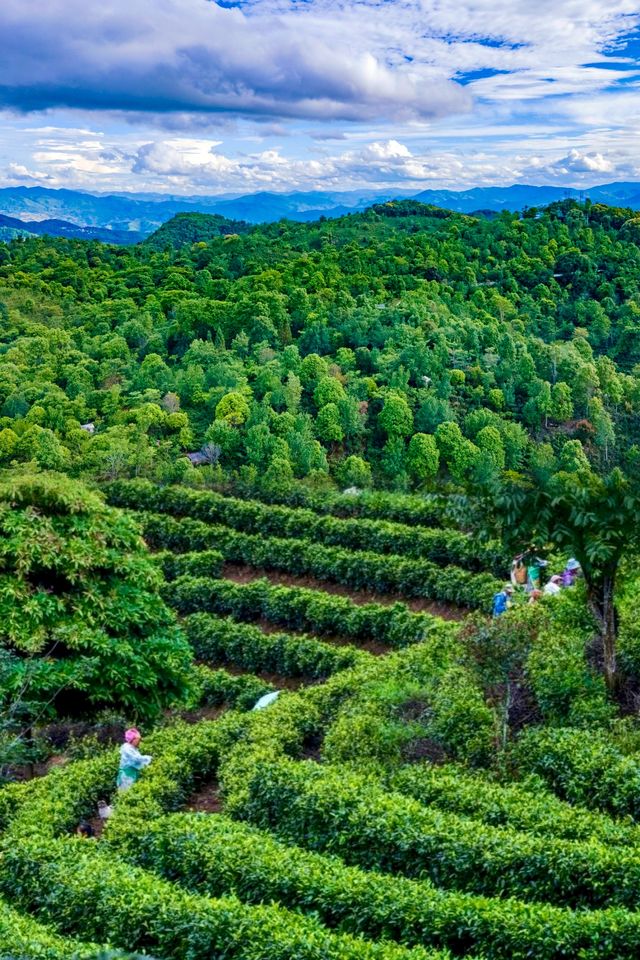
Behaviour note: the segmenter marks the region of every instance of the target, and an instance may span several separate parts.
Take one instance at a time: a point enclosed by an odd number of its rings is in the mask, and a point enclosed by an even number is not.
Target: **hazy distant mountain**
[[[417,200],[463,213],[471,213],[479,209],[488,210],[520,210],[524,207],[543,206],[564,198],[568,194],[573,197],[579,196],[577,191],[551,186],[514,185],[507,187],[496,187],[474,188],[466,191],[438,190],[425,190],[413,196]],[[640,189],[640,183],[636,188]]]
[[[447,190],[427,190],[414,194],[398,191],[317,191],[281,193],[262,192],[241,196],[167,196],[156,194],[93,194],[70,190],[54,190],[42,187],[12,187],[0,189],[0,213],[28,222],[28,230],[35,230],[34,221],[61,220],[83,227],[104,228],[135,236],[126,238],[131,242],[151,233],[180,212],[215,214],[231,220],[259,223],[287,218],[300,221],[314,220],[321,216],[334,217],[362,210],[376,203],[399,197],[411,197],[426,203],[462,212],[513,210],[544,205],[568,196],[579,198],[581,192],[556,186],[516,185],[506,187],[484,187],[461,191]],[[640,209],[640,182],[618,182],[591,188],[583,193],[593,201]],[[121,244],[125,239],[111,235],[110,239]]]
[[[114,230],[102,227],[82,226],[68,221],[56,219],[35,220],[27,221],[5,215],[0,213],[0,240],[8,240],[20,236],[46,235],[76,239],[94,240],[121,245],[129,245],[137,243],[143,239],[145,235],[129,230]]]
[[[263,192],[237,198],[197,196],[160,198],[157,194],[142,200],[140,194],[95,195],[78,191],[60,190],[38,187],[12,187],[0,189],[0,213],[30,221],[48,218],[59,218],[81,225],[105,227],[116,230],[131,230],[148,235],[179,212],[196,212],[220,215],[230,219],[243,220],[255,223],[278,220],[285,217],[300,220],[317,219],[320,215],[337,216],[350,211],[361,210],[373,203],[398,195],[397,191],[381,194],[377,191],[338,192],[328,193],[316,192],[281,194]]]

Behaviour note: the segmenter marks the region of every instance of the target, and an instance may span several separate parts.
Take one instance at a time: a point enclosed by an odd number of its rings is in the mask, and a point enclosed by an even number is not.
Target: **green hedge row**
[[[78,934],[104,939],[118,947],[156,952],[166,960],[212,960],[213,956],[231,960],[415,960],[434,960],[438,955],[419,948],[412,950],[390,943],[375,944],[349,935],[331,933],[317,921],[276,906],[247,906],[231,896],[214,901],[187,892],[140,869],[101,853],[95,844],[75,839],[53,839],[46,843],[25,839],[5,849],[0,888],[20,907],[33,912],[68,935]]]
[[[582,807],[577,807],[558,799],[535,783],[529,788],[515,784],[505,785],[491,782],[456,766],[452,767],[420,764],[406,766],[393,773],[387,780],[390,789],[411,797],[426,805],[430,805],[495,826],[506,826],[537,835],[569,840],[594,840],[606,844],[640,845],[640,830],[631,825],[624,824]]]
[[[173,580],[184,576],[196,578],[218,578],[222,575],[222,571],[225,560],[223,555],[218,550],[204,550],[178,554],[174,554],[169,551],[163,551],[155,555],[162,568],[166,580]]]
[[[217,664],[229,664],[242,669],[254,672],[272,672],[288,677],[305,677],[311,679],[323,679],[334,673],[360,663],[370,655],[351,646],[334,646],[304,635],[296,636],[283,633],[268,634],[250,624],[238,623],[228,618],[220,618],[207,614],[192,614],[183,621],[184,630],[197,658]]]
[[[91,759],[78,761],[53,769],[44,777],[28,782],[20,803],[12,812],[5,823],[5,830],[14,837],[40,835],[46,838],[65,832],[74,830],[80,820],[96,814],[98,800],[107,798],[115,789],[118,761],[116,751],[110,750]]]
[[[266,833],[223,817],[177,814],[160,819],[120,820],[115,831],[110,826],[109,841],[117,855],[186,887],[190,891],[214,897],[233,891],[244,901],[255,903],[277,901],[290,908],[312,913],[328,925],[374,938],[392,938],[404,943],[447,948],[462,956],[473,950],[488,960],[556,960],[571,957],[594,960],[634,956],[640,949],[640,916],[619,909],[578,913],[562,908],[439,890],[426,881],[420,882],[401,877],[391,877],[346,866],[342,860],[283,844]]]
[[[224,579],[195,578],[184,576],[165,586],[164,599],[180,613],[208,612],[231,616],[239,620],[248,621],[262,618],[290,629],[308,631],[320,635],[340,635],[356,642],[377,641],[394,648],[401,648],[427,639],[435,633],[458,630],[456,626],[428,613],[414,613],[400,602],[390,605],[376,603],[358,604],[351,599],[306,588],[274,585],[264,578],[241,585]],[[178,561],[182,558],[178,555],[174,558]]]
[[[231,710],[216,721],[202,721],[194,725],[180,725],[168,728],[164,741],[158,746],[154,738],[149,738],[155,751],[153,761],[134,788],[119,796],[113,814],[107,825],[107,836],[122,823],[161,818],[166,812],[178,810],[199,785],[216,777],[223,758],[235,753],[245,756],[251,750],[256,748],[275,756],[299,756],[306,736],[317,729],[318,712],[298,694],[286,693],[266,710],[241,714]]]
[[[29,782],[20,782],[18,783],[9,783],[0,787],[0,833],[4,830],[16,814],[21,805],[29,797]]]
[[[564,728],[548,728],[542,727],[526,731],[519,741],[515,751],[515,757],[523,772],[533,773],[543,778],[554,792],[571,803],[594,807],[616,816],[629,816],[636,820],[640,820],[640,761],[637,756],[624,754],[615,745],[605,731]]]
[[[96,960],[100,957],[111,960],[124,960],[127,955],[119,951],[109,951],[96,945],[62,938],[48,927],[10,907],[6,902],[0,900],[0,957],[4,960]]]
[[[245,501],[210,492],[195,491],[185,487],[161,487],[144,480],[123,481],[108,484],[105,492],[110,503],[137,510],[148,510],[228,526],[242,532],[289,539],[304,538],[330,546],[430,560],[441,565],[452,563],[478,571],[490,569],[498,576],[508,565],[508,559],[498,543],[480,544],[469,535],[456,530],[420,529],[413,526],[390,523],[385,520],[346,520],[317,515],[313,511],[266,505],[256,501]]]
[[[242,738],[254,714],[229,711],[215,721],[202,721],[196,724],[180,724],[172,726],[163,731],[161,741],[155,736],[144,739],[144,747],[153,755],[153,760],[133,789],[117,796],[113,817],[107,824],[107,828],[120,818],[133,820],[142,818],[161,817],[165,812],[179,809],[202,783],[208,782],[216,777],[221,758]]]
[[[616,905],[635,909],[640,903],[640,855],[591,842],[579,843],[533,836],[504,827],[494,827],[420,804],[410,798],[389,792],[363,775],[357,775],[346,768],[256,760],[251,764],[228,764],[223,770],[223,782],[228,794],[227,808],[231,815],[275,831],[286,840],[317,850],[335,853],[356,866],[415,877],[428,877],[439,886],[464,890],[488,896],[511,896],[573,906],[595,907]]]
[[[233,675],[222,669],[212,669],[203,664],[195,668],[198,688],[197,695],[197,701],[198,705],[215,707],[224,705],[241,710],[250,710],[261,696],[275,690],[273,685],[261,679],[250,674]]]
[[[46,844],[48,838],[73,831],[80,820],[95,815],[98,800],[111,798],[115,794],[118,753],[114,748],[88,760],[79,760],[54,769],[44,777],[29,782],[3,824],[7,835],[14,839],[39,835]],[[172,790],[181,800],[192,791],[195,780],[216,769],[223,749],[229,749],[239,735],[249,715],[231,711],[215,722],[203,721],[195,725],[179,723],[144,737],[143,746],[155,760],[145,771],[135,790],[118,797],[118,805],[146,795],[146,782],[159,777],[170,767]]]
[[[141,514],[145,537],[155,548],[182,551],[217,549],[230,561],[268,569],[277,569],[296,574],[310,574],[319,579],[336,581],[355,589],[402,593],[407,596],[420,597],[472,607],[490,608],[493,596],[502,585],[489,574],[475,574],[454,566],[440,567],[428,560],[414,560],[362,551],[351,551],[335,547],[327,547],[305,540],[288,540],[252,535],[186,518],[179,520],[163,515]]]
[[[327,493],[317,493],[299,484],[280,490],[271,490],[267,493],[262,487],[248,487],[237,483],[230,493],[242,499],[308,509],[320,514],[349,518],[383,519],[395,522],[429,527],[455,525],[456,505],[452,498],[436,494],[412,495],[382,491],[362,491],[357,494]]]

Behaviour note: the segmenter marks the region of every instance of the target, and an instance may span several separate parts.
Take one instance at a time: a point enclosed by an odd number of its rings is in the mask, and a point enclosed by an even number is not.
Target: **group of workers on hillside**
[[[494,597],[493,606],[493,616],[497,617],[505,613],[511,605],[514,591],[521,590],[529,596],[529,603],[536,603],[543,595],[551,596],[559,594],[562,590],[573,586],[581,573],[580,563],[574,557],[568,560],[562,573],[550,576],[543,585],[543,576],[549,562],[540,558],[534,553],[519,555],[513,559],[511,567],[510,580]]]

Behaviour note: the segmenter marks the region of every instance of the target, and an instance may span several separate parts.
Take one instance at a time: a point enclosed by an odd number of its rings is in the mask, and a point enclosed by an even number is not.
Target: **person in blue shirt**
[[[510,605],[513,592],[513,588],[511,584],[507,584],[494,596],[493,605],[493,616],[496,617],[505,613],[508,609]]]

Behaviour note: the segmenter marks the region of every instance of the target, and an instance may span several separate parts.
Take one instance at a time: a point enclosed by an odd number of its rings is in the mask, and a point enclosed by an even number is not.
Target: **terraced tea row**
[[[265,569],[276,569],[298,574],[309,574],[321,580],[333,581],[357,589],[439,600],[463,606],[489,608],[494,594],[501,584],[489,574],[472,573],[455,566],[440,567],[429,561],[319,545],[309,540],[296,540],[242,533],[227,527],[184,518],[180,520],[165,515],[139,514],[146,540],[156,549],[181,552],[204,551],[218,551],[228,561]]]
[[[275,585],[264,579],[239,584],[223,579],[229,563],[311,577],[345,587],[487,609],[499,581],[477,570],[503,561],[456,530],[416,530],[377,520],[350,522],[317,511],[276,508],[213,494],[127,483],[109,486],[110,496],[134,509],[167,577],[163,596],[177,612],[199,664],[194,674],[194,703],[216,708],[217,720],[164,728],[144,739],[154,761],[130,792],[113,796],[117,758],[110,752],[65,766],[41,781],[0,790],[1,893],[25,928],[52,939],[47,960],[67,960],[74,937],[105,942],[119,949],[145,950],[162,960],[208,960],[213,956],[244,960],[439,960],[450,957],[513,960],[629,960],[640,950],[640,858],[637,828],[518,785],[506,787],[458,766],[396,765],[374,750],[388,717],[401,725],[404,707],[419,693],[420,718],[407,721],[408,736],[425,738],[448,758],[459,759],[455,744],[478,737],[478,750],[467,757],[472,764],[495,735],[494,716],[465,661],[459,626],[397,604],[362,603],[318,589]],[[578,798],[580,751],[563,776],[556,769],[562,745],[524,739],[522,768],[547,777],[552,788]],[[114,810],[101,840],[91,844],[68,836],[103,796],[112,798]],[[265,711],[250,710],[262,693],[302,682],[309,684],[294,693],[286,691]],[[202,796],[215,797],[216,814],[186,813]],[[378,695],[384,707],[368,716],[382,731],[358,727]],[[467,568],[438,564],[456,556]],[[383,658],[359,648],[376,643]]]
[[[300,485],[280,490],[272,489],[267,493],[264,489],[235,487],[233,493],[236,498],[254,500],[271,505],[278,505],[308,509],[318,514],[347,518],[380,519],[415,526],[435,527],[442,526],[455,526],[456,504],[454,499],[438,494],[407,495],[378,490],[362,490],[340,493],[323,491],[319,493]]]
[[[110,502],[117,506],[168,514],[228,526],[236,530],[271,537],[295,539],[305,538],[323,545],[430,560],[441,565],[454,564],[476,571],[489,570],[499,575],[508,565],[508,560],[499,543],[480,544],[476,538],[453,529],[426,529],[379,520],[346,520],[317,515],[314,511],[266,505],[253,501],[244,501],[210,492],[201,492],[179,487],[162,487],[141,480],[112,483],[104,489]]]
[[[303,917],[280,906],[248,906],[232,896],[213,899],[183,892],[179,887],[74,839],[51,839],[45,847],[39,840],[25,839],[5,851],[0,889],[9,891],[20,908],[34,911],[40,919],[51,923],[68,935],[80,933],[129,949],[147,949],[169,960],[209,960],[217,954],[235,960],[320,960],[444,960],[443,954],[419,948],[412,949],[386,942],[375,943],[345,934],[333,933],[317,921]]]
[[[148,738],[154,762],[138,785],[119,799],[104,841],[94,851],[83,841],[52,839],[70,829],[114,776],[114,756],[75,763],[39,783],[15,789],[12,803],[5,806],[5,862],[18,885],[0,880],[9,899],[72,936],[86,912],[85,935],[99,933],[116,945],[145,946],[161,957],[210,956],[224,938],[231,957],[299,957],[410,958],[435,956],[424,948],[449,948],[459,957],[558,959],[563,957],[631,958],[640,945],[640,915],[608,904],[635,901],[637,885],[632,829],[591,814],[595,832],[614,841],[617,829],[628,830],[629,850],[608,851],[599,843],[566,843],[545,838],[539,798],[492,784],[483,794],[478,777],[472,777],[481,800],[475,821],[445,812],[460,803],[460,787],[443,773],[438,796],[428,806],[410,800],[348,770],[287,759],[302,754],[307,737],[327,731],[341,704],[372,678],[394,677],[399,669],[418,676],[430,667],[420,646],[383,659],[370,658],[299,694],[286,694],[268,711],[246,714],[228,713],[217,722],[169,729]],[[227,816],[165,815],[181,806],[199,781],[221,777]],[[512,829],[482,827],[490,804],[515,820],[519,802],[538,836]],[[482,886],[482,895],[432,886],[431,882],[379,873],[390,864],[409,874],[431,869],[447,887]],[[550,900],[573,902],[594,891],[607,909],[580,911],[523,900],[544,895]],[[493,888],[519,888],[520,900],[485,895]],[[488,836],[511,839],[507,850],[486,845]],[[582,813],[556,801],[568,824]],[[364,940],[330,932],[336,926],[371,938]],[[258,828],[228,820],[228,814],[261,822]],[[372,940],[390,937],[406,943],[406,948]],[[273,897],[280,905],[267,908],[251,905]],[[286,836],[287,844],[262,829],[265,825]],[[290,909],[314,913],[314,920],[303,919]],[[333,848],[343,855],[340,860],[321,851]],[[430,825],[429,846],[424,846],[426,823]],[[360,866],[347,866],[344,860],[362,860]],[[243,902],[227,897],[232,888]],[[381,831],[381,810],[389,832]],[[137,863],[133,871],[121,858]],[[554,872],[560,886],[552,889]]]
[[[304,635],[294,636],[282,633],[266,633],[254,626],[205,614],[193,614],[184,620],[184,628],[197,658],[216,664],[229,664],[248,671],[277,673],[285,677],[305,677],[311,679],[324,679],[332,674],[361,662],[370,655],[350,646],[334,646]]]
[[[263,830],[219,816],[175,814],[155,820],[120,820],[109,831],[109,845],[121,856],[185,887],[189,891],[216,897],[233,890],[245,903],[278,902],[320,918],[325,924],[372,938],[391,938],[410,945],[444,946],[460,956],[470,950],[485,958],[508,960],[519,957],[604,957],[640,946],[640,916],[617,909],[578,914],[567,909],[440,890],[426,880],[417,881],[349,867],[338,857],[315,853],[281,842]]]
[[[359,604],[349,599],[310,589],[273,585],[263,578],[242,585],[217,578],[222,568],[205,576],[182,576],[167,585],[164,592],[165,600],[181,614],[207,612],[232,616],[235,620],[249,621],[263,618],[280,626],[321,635],[346,637],[355,643],[375,641],[392,648],[399,648],[425,640],[438,633],[455,629],[440,618],[426,613],[413,613],[402,603],[387,605],[377,603]],[[174,573],[184,570],[191,555],[173,556],[165,565]]]

